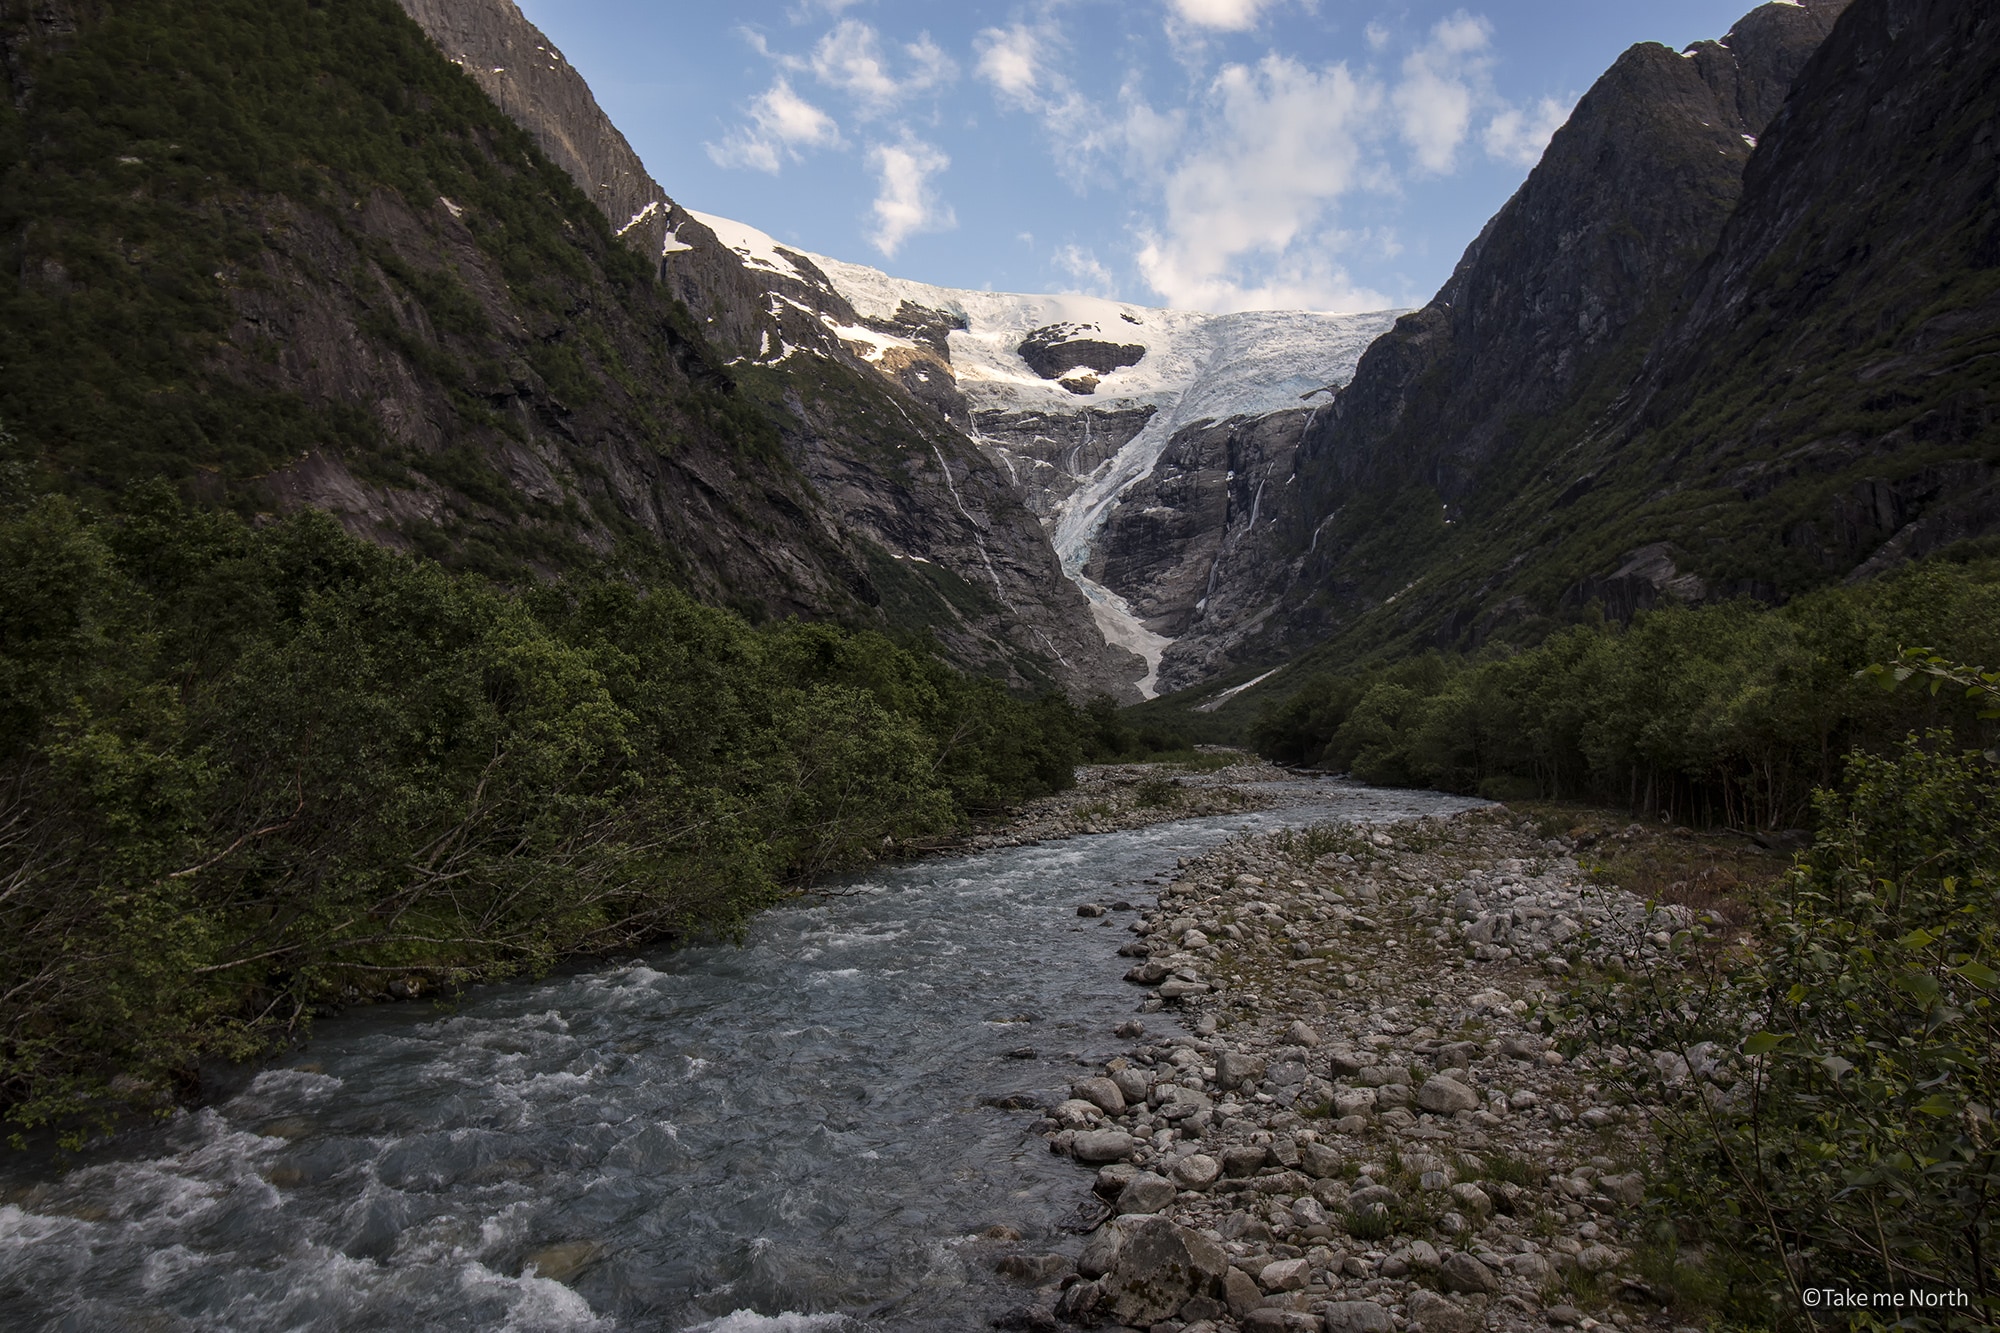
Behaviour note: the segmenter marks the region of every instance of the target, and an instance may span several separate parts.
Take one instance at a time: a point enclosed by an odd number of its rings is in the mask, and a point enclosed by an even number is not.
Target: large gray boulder
[[[1324,1316],[1327,1333],[1394,1333],[1394,1322],[1388,1311],[1381,1306],[1367,1301],[1341,1301],[1331,1303],[1325,1308]]]
[[[1439,1075],[1431,1078],[1424,1083],[1417,1095],[1418,1104],[1425,1110],[1438,1114],[1447,1114],[1478,1109],[1481,1104],[1479,1096],[1473,1089],[1453,1079]]]
[[[1229,1264],[1222,1248],[1199,1233],[1179,1227],[1166,1218],[1155,1215],[1121,1220],[1122,1243],[1118,1246],[1114,1262],[1099,1282],[1103,1295],[1102,1310],[1117,1322],[1143,1328],[1168,1318],[1193,1296],[1218,1294]]]
[[[1096,1130],[1079,1133],[1071,1143],[1071,1153],[1079,1163],[1100,1164],[1121,1160],[1132,1155],[1136,1147],[1136,1141],[1133,1136],[1121,1130]]]

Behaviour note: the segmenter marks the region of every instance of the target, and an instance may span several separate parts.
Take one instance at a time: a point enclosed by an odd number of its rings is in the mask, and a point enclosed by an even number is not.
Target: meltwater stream
[[[977,1233],[1005,1224],[1036,1252],[1078,1245],[1058,1224],[1083,1196],[1086,1178],[1029,1131],[1033,1115],[985,1105],[996,1094],[1060,1090],[1085,1067],[1123,1048],[1110,1029],[1132,1015],[1139,993],[1118,981],[1129,913],[1079,920],[1080,901],[1150,898],[1177,860],[1236,833],[1333,820],[1380,821],[1466,807],[1452,798],[1300,782],[1285,808],[918,862],[845,883],[842,895],[765,915],[744,945],[668,951],[547,980],[477,989],[448,1011],[421,1004],[372,1008],[321,1023],[309,1047],[218,1103],[86,1154],[63,1173],[46,1161],[13,1161],[0,1168],[0,1324],[9,1330],[713,1330],[975,1330],[1021,1295],[991,1274],[998,1246]],[[1164,1012],[1144,1019],[1154,1035],[1174,1030]]]

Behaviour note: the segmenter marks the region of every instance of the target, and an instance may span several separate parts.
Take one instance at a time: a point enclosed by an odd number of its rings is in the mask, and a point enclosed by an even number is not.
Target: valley
[[[934,285],[780,241],[784,220],[723,217],[655,177],[558,46],[509,0],[4,0],[0,8],[0,947],[0,1315],[24,1328],[672,1328],[697,1333],[1092,1327],[1170,1333],[1460,1333],[1551,1328],[1815,1330],[1807,1290],[1959,1291],[1969,1310],[1908,1327],[1954,1333],[2000,1318],[2000,1140],[2000,13],[1976,0],[1771,0],[1711,40],[1632,45],[1595,79],[1433,296],[1416,309],[1211,311]],[[967,39],[989,78],[1000,28]]]

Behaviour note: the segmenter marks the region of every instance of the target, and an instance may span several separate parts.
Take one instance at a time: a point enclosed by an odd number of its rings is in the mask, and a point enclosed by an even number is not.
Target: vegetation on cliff
[[[1949,694],[1883,693],[1854,673],[1921,644],[1959,661],[2000,662],[2000,563],[1974,545],[1962,561],[1940,559],[1872,583],[1822,590],[1775,611],[1747,601],[1641,613],[1630,626],[1599,622],[1569,628],[1522,652],[1496,647],[1469,658],[1433,653],[1354,671],[1311,674],[1281,703],[1265,707],[1253,729],[1261,750],[1280,761],[1348,770],[1373,783],[1432,787],[1491,796],[1586,798],[1695,822],[1750,827],[1797,827],[1809,818],[1816,789],[1837,783],[1846,754],[1856,746],[1885,751],[1910,729],[1952,725],[1968,740],[1987,728],[1973,703]]]
[[[298,1033],[317,1006],[541,971],[567,956],[699,933],[731,932],[798,883],[961,828],[971,816],[1069,785],[1080,750],[1102,730],[1058,696],[1026,701],[878,634],[785,620],[755,629],[733,614],[605,574],[519,593],[360,541],[315,511],[263,526],[182,504],[164,484],[140,488],[109,518],[25,486],[16,468],[0,515],[0,1097],[23,1126],[118,1104],[157,1105],[184,1091],[203,1058],[249,1056]]]

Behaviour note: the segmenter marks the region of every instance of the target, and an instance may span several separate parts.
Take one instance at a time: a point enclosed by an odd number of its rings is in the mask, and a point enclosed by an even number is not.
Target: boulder
[[[1194,1153],[1179,1159],[1172,1168],[1173,1177],[1183,1187],[1196,1190],[1205,1189],[1214,1183],[1222,1172],[1222,1165],[1214,1158],[1206,1154]]]
[[[1261,1306],[1263,1294],[1257,1283],[1250,1275],[1232,1267],[1224,1276],[1224,1298],[1231,1313],[1240,1320]]]
[[[1450,1193],[1463,1212],[1475,1215],[1482,1221],[1492,1215],[1494,1208],[1492,1200],[1477,1184],[1461,1183],[1451,1186]]]
[[[1143,1171],[1136,1174],[1120,1193],[1115,1204],[1117,1212],[1122,1215],[1156,1213],[1172,1202],[1177,1192],[1174,1182],[1165,1177],[1149,1171]]]
[[[1139,1069],[1127,1067],[1112,1072],[1109,1077],[1116,1086],[1127,1104],[1133,1104],[1147,1100],[1152,1086],[1152,1077]]]
[[[1073,1098],[1089,1101],[1107,1114],[1117,1115],[1126,1109],[1126,1099],[1115,1081],[1108,1077],[1094,1077],[1077,1081],[1070,1086]]]
[[[1369,1301],[1339,1301],[1329,1303],[1324,1309],[1324,1320],[1327,1333],[1394,1333],[1394,1322],[1388,1311],[1381,1306]]]
[[[1229,1268],[1222,1248],[1201,1234],[1175,1225],[1164,1217],[1150,1215],[1125,1228],[1125,1238],[1109,1271],[1098,1281],[1103,1293],[1102,1310],[1119,1323],[1142,1328],[1167,1319],[1193,1296],[1214,1294]]]
[[[1240,1178],[1255,1174],[1266,1162],[1269,1153],[1264,1146],[1253,1144],[1231,1145],[1223,1151],[1223,1168],[1230,1177]]]
[[[1263,1078],[1268,1066],[1265,1058],[1238,1052],[1226,1051],[1219,1054],[1216,1059],[1216,1081],[1223,1089],[1232,1088],[1247,1082],[1254,1082]]]
[[[1407,1304],[1408,1317],[1414,1323],[1420,1323],[1426,1333],[1470,1333],[1480,1325],[1475,1316],[1446,1297],[1419,1287],[1410,1293]]]
[[[1311,1271],[1309,1262],[1303,1258],[1277,1260],[1263,1266],[1257,1277],[1258,1284],[1264,1291],[1275,1294],[1303,1289],[1310,1281]]]
[[[1629,1207],[1635,1207],[1642,1203],[1644,1198],[1644,1177],[1636,1172],[1623,1175],[1607,1175],[1599,1178],[1598,1187],[1604,1194]]]
[[[1340,1155],[1324,1144],[1314,1142],[1302,1145],[1300,1151],[1300,1164],[1307,1173],[1316,1178],[1329,1178],[1339,1174],[1341,1167]]]
[[[1490,1267],[1471,1254],[1461,1251],[1452,1254],[1443,1260],[1439,1268],[1440,1282],[1447,1290],[1471,1294],[1491,1294],[1500,1288],[1500,1280]]]
[[[1427,1079],[1418,1092],[1417,1101],[1424,1110],[1439,1114],[1451,1114],[1461,1111],[1475,1111],[1481,1104],[1479,1096],[1474,1090],[1453,1079],[1440,1075]]]
[[[1137,1145],[1133,1136],[1121,1130],[1108,1129],[1088,1131],[1077,1134],[1071,1145],[1071,1152],[1076,1161],[1089,1164],[1099,1164],[1122,1160],[1131,1156]]]

